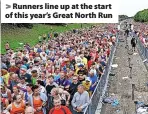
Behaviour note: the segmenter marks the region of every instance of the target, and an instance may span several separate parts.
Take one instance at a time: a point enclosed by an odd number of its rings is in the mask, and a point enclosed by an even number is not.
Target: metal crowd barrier
[[[137,38],[137,42],[139,46],[140,50],[140,53],[144,59],[148,59],[148,47],[145,47],[143,43],[142,43],[138,37]]]
[[[90,99],[90,103],[87,107],[84,112],[84,114],[95,114],[98,104],[99,103],[102,96],[104,96],[104,95],[106,91],[105,88],[104,90],[106,84],[108,81],[108,73],[110,70],[110,66],[112,63],[111,59],[113,58],[114,52],[115,49],[117,44],[118,39],[118,35],[116,38],[116,41],[115,46],[114,44],[111,48],[111,52],[108,60],[107,65],[105,68],[104,72],[100,80],[99,80],[97,85]]]
[[[142,59],[145,66],[148,72],[148,47],[145,47],[144,45],[140,40],[138,36],[136,36],[138,46],[137,47],[140,57],[141,55],[141,59]]]

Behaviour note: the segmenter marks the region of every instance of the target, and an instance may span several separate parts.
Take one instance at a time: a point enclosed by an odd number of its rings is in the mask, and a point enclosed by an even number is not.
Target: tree
[[[137,22],[148,22],[148,9],[144,9],[144,10],[137,12],[135,16],[134,15],[134,20]]]

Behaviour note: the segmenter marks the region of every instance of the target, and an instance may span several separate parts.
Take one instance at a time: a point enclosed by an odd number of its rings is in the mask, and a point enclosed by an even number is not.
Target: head
[[[31,92],[32,90],[33,85],[31,84],[27,84],[26,86],[27,92]]]
[[[1,93],[5,93],[6,91],[6,87],[4,85],[0,85],[1,91]]]
[[[37,85],[39,86],[43,86],[44,84],[41,80],[37,80]]]
[[[51,74],[48,78],[50,84],[52,84],[54,82],[54,78]]]
[[[81,64],[77,67],[79,67],[79,69],[83,69],[84,65]]]
[[[56,73],[60,73],[60,69],[58,68],[56,68]]]
[[[58,95],[59,93],[59,88],[53,88],[51,91],[51,96],[53,96],[53,97]]]
[[[60,73],[60,79],[64,79],[65,78],[65,74],[63,73],[64,72]]]
[[[91,82],[88,76],[85,80],[87,85]]]
[[[42,70],[40,74],[41,78],[45,78],[46,74],[47,73],[43,71]]]
[[[33,93],[34,91],[34,96],[38,96],[40,91],[39,90],[39,86],[38,85],[34,85],[32,88]]]
[[[26,74],[27,70],[27,67],[24,65],[22,65],[20,69],[20,73],[23,75]]]
[[[17,95],[13,97],[13,101],[19,104],[20,102],[21,104],[22,99],[21,95],[17,94],[19,95]]]
[[[46,68],[45,69],[45,64],[41,64],[41,70],[45,70]]]
[[[37,75],[37,70],[32,70],[31,73],[33,77],[37,77],[38,73]]]
[[[13,91],[14,93],[18,93],[19,91],[18,87],[17,86],[13,86]]]
[[[25,84],[25,77],[22,76],[20,79],[21,84]]]
[[[34,114],[34,108],[30,106],[26,108],[25,113],[26,114]]]
[[[90,76],[94,76],[94,71],[91,71],[89,72]]]
[[[33,60],[33,56],[31,55],[29,55],[29,59],[32,60]]]
[[[10,73],[11,80],[16,81],[17,81],[18,76],[16,75],[18,74],[16,74],[12,72],[13,73]]]
[[[30,61],[29,66],[30,69],[33,68],[33,63],[31,62]]]
[[[54,102],[54,104],[55,108],[59,108],[61,105],[61,99],[59,98],[57,98],[53,100]]]
[[[81,83],[78,87],[78,91],[81,95],[84,91],[84,87]]]
[[[74,83],[78,83],[78,76],[73,76],[72,79],[73,84]]]

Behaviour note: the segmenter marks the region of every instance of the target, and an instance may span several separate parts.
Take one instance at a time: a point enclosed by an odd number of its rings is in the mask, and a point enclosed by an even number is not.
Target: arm
[[[8,100],[11,101],[11,91],[8,89],[7,88]]]
[[[93,87],[97,85],[97,82],[96,82],[91,86]]]
[[[70,95],[67,91],[63,91],[63,95],[64,94],[69,97],[68,98],[67,100],[69,101],[70,99]]]
[[[11,104],[7,106],[6,110],[8,113],[11,109],[12,108],[12,104]]]
[[[74,108],[78,107],[77,106],[75,102],[76,102],[76,93],[75,93],[71,103]]]

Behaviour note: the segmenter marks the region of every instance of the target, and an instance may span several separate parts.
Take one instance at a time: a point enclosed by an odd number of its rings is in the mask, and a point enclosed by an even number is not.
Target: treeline
[[[14,27],[20,27],[18,28],[24,27],[30,29],[32,29],[34,24],[32,23],[11,23],[7,24],[10,25]],[[46,25],[51,25],[64,26],[67,24],[65,23],[46,23]]]
[[[135,16],[134,15],[134,20],[137,22],[148,22],[148,9],[144,9],[144,10],[137,12]]]

